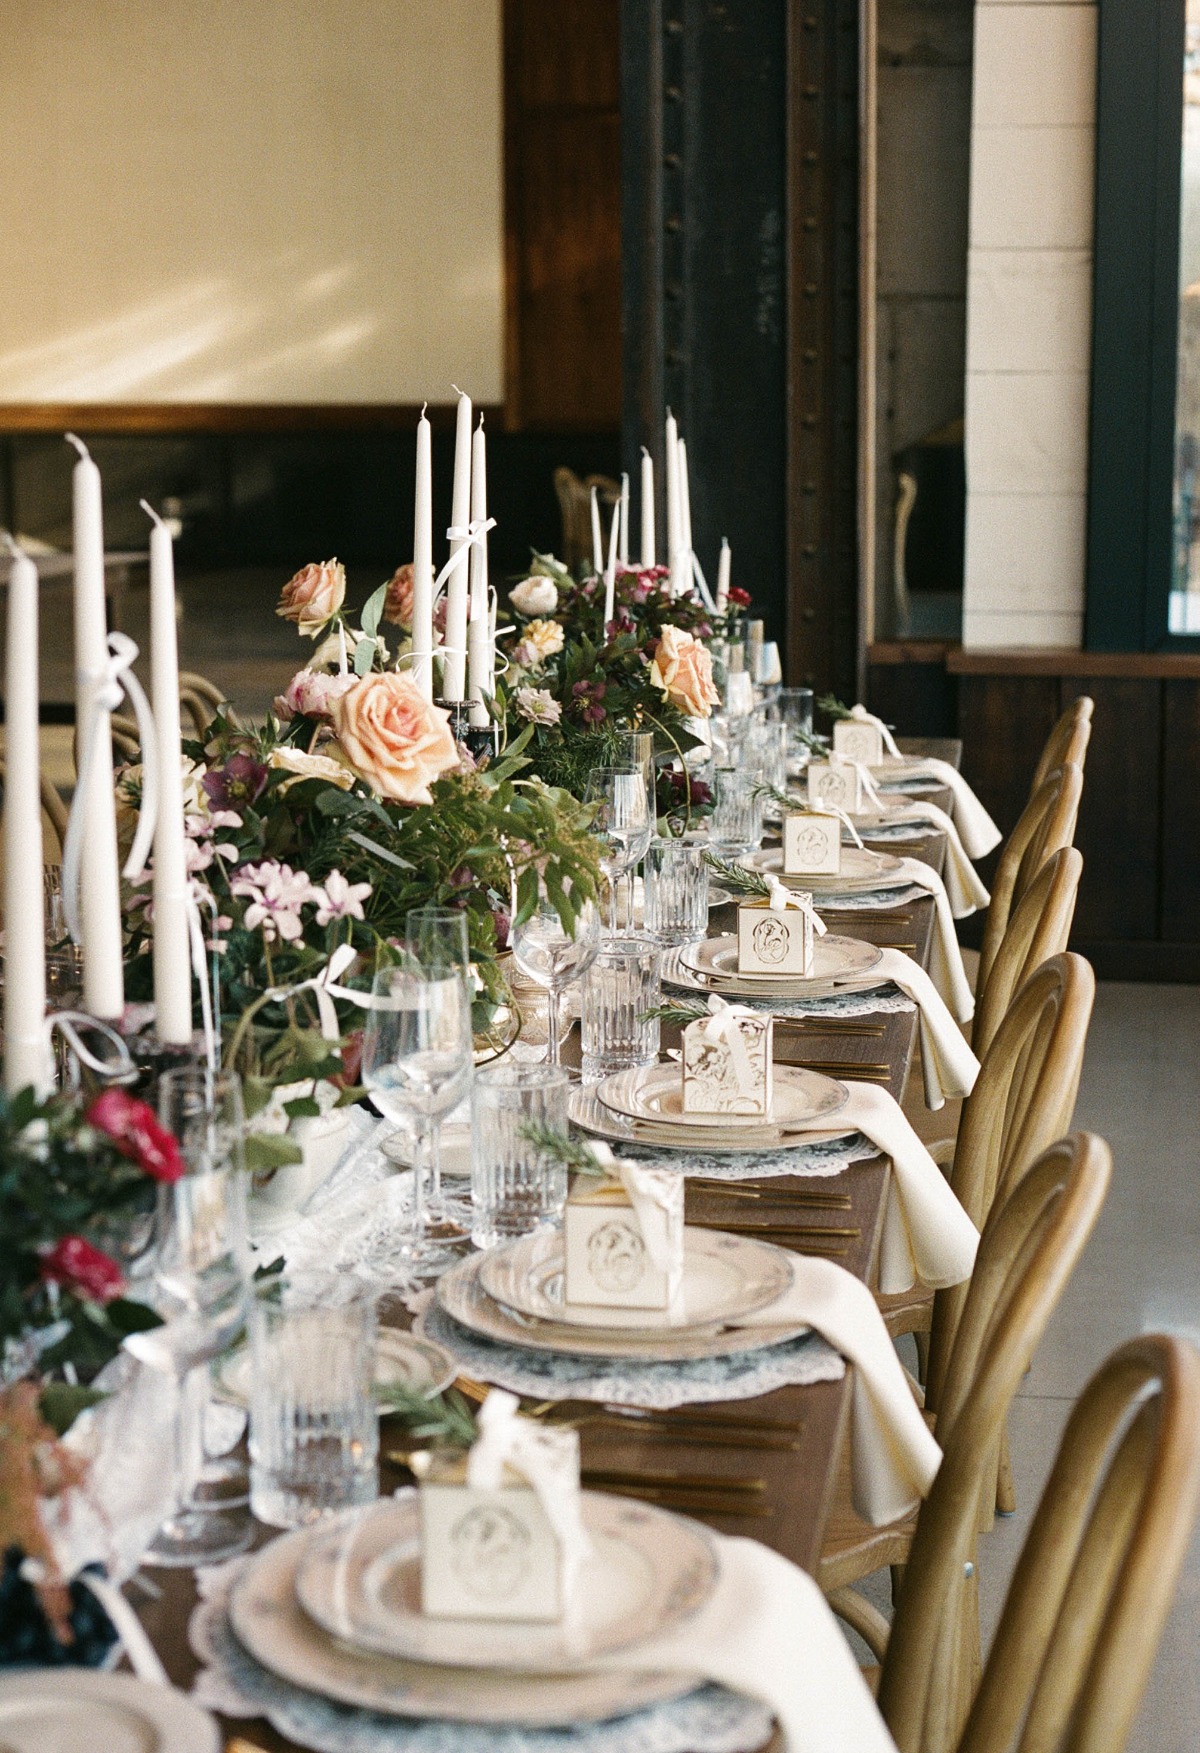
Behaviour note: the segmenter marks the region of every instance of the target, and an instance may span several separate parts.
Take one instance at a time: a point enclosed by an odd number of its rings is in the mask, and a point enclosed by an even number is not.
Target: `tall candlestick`
[[[84,444],[72,435],[67,435],[80,454],[73,473],[74,615],[77,738],[82,752],[83,738],[90,738],[91,766],[88,795],[85,799],[80,910],[83,942],[84,1006],[91,1014],[108,1021],[119,1020],[124,1008],[121,919],[110,713],[95,706],[95,695],[108,663],[101,477]]]
[[[6,1090],[11,1095],[31,1084],[43,1095],[52,1087],[51,1064],[45,1038],[45,950],[43,840],[40,789],[38,623],[38,578],[35,564],[8,538],[12,559],[8,589],[5,701],[4,870],[5,940],[4,1017],[4,1073]]]
[[[671,572],[670,584],[672,597],[679,597],[685,594],[691,582],[685,563],[683,542],[680,476],[680,450],[677,424],[672,413],[668,410],[666,422],[667,518],[667,562]]]
[[[141,504],[152,520],[150,543],[151,694],[158,758],[158,804],[154,840],[153,887],[153,967],[156,1034],[163,1044],[187,1045],[193,1031],[192,994],[183,800],[175,578],[171,532],[144,500]]]
[[[648,449],[643,445],[641,455],[641,566],[645,568],[656,566],[655,526],[654,473],[653,459]]]
[[[605,580],[604,623],[606,627],[614,619],[615,597],[615,576],[621,517],[621,502],[619,498],[614,508],[610,534],[607,562],[604,575]]]
[[[728,606],[731,566],[731,552],[728,539],[723,536],[720,551],[717,582],[716,607],[718,613],[724,613]]]
[[[597,488],[593,485],[590,491],[590,509],[593,555],[593,572],[595,577],[601,577],[603,570],[603,548]]]
[[[470,723],[475,726],[486,726],[489,722],[489,713],[482,696],[491,692],[491,645],[488,598],[489,593],[487,539],[486,535],[471,548],[469,561],[470,573],[470,598],[468,632]],[[471,470],[471,523],[482,524],[487,520],[486,445],[482,414],[473,436]]]
[[[466,567],[461,565],[448,578],[443,677],[443,697],[450,702],[464,699],[468,616],[468,577]],[[472,427],[472,405],[470,397],[460,392],[457,410],[455,459],[453,481],[451,527],[456,533],[450,537],[450,553],[452,557],[466,542],[470,516]]]
[[[691,560],[693,549],[690,507],[690,489],[686,442],[681,436],[677,442],[677,452],[679,468],[680,541],[687,557],[687,574],[690,586],[691,578]]]
[[[628,473],[622,472],[619,505],[620,514],[618,560],[623,565],[627,565],[629,558],[629,531],[630,485]]]
[[[423,406],[417,429],[414,517],[413,601],[412,608],[412,674],[424,698],[430,702],[433,697],[432,655],[433,651],[433,584],[431,427]]]

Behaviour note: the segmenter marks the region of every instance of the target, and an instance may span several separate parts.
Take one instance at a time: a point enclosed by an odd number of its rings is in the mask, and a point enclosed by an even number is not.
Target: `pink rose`
[[[449,713],[426,702],[415,683],[406,675],[389,672],[367,675],[331,704],[334,729],[346,758],[357,773],[383,797],[410,804],[431,804],[430,784],[439,774],[459,766],[459,754],[449,726]]]
[[[119,1296],[124,1288],[124,1278],[118,1265],[113,1259],[80,1236],[70,1235],[60,1239],[41,1259],[41,1276],[44,1282],[56,1284],[91,1302],[104,1304]]]
[[[276,614],[296,623],[301,633],[313,638],[341,607],[344,600],[346,584],[344,567],[335,559],[322,563],[311,563],[302,569],[283,587]]]
[[[687,716],[708,717],[720,697],[713,683],[711,659],[707,649],[691,635],[676,627],[666,626],[662,631],[650,672],[650,679],[664,694],[667,700]]]
[[[96,1097],[85,1111],[85,1121],[108,1138],[120,1153],[137,1164],[145,1174],[160,1182],[172,1183],[181,1177],[185,1167],[178,1140],[160,1124],[151,1108],[121,1088],[111,1087]]]
[[[381,620],[406,630],[412,627],[413,614],[414,564],[410,562],[397,568],[389,583]]]
[[[329,718],[332,701],[355,684],[357,679],[352,672],[332,674],[303,668],[294,675],[284,694],[276,697],[273,704],[278,718],[285,722],[298,715],[316,718]]]

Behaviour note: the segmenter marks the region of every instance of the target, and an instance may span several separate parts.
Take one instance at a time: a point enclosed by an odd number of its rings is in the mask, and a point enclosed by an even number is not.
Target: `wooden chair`
[[[1074,1408],[1012,1580],[989,1656],[969,1710],[963,1694],[963,1671],[944,1636],[954,1597],[974,1583],[964,1572],[971,1563],[975,1538],[973,1486],[947,1454],[914,1540],[886,1650],[878,1694],[881,1711],[902,1753],[1121,1753],[1146,1684],[1200,1503],[1200,1353],[1184,1340],[1146,1334],[1121,1346],[1091,1379]],[[983,1399],[977,1395],[968,1414],[983,1437]]]
[[[1083,695],[1077,697],[1059,718],[1047,741],[1039,760],[1030,788],[1030,796],[1034,795],[1054,770],[1069,761],[1075,762],[1082,770],[1090,737],[1094,703],[1090,696]]]
[[[948,1171],[951,1186],[977,1227],[982,1229],[998,1191],[1010,1187],[1045,1148],[1070,1130],[1096,985],[1090,965],[1078,955],[1061,954],[1044,963],[1022,987],[989,1044],[974,1088],[963,1104],[962,1118]],[[933,1294],[920,1285],[908,1291],[877,1299],[890,1334],[916,1333],[930,1336],[926,1376],[928,1404],[937,1405],[941,1376],[939,1358],[945,1358],[966,1290],[963,1285],[945,1294],[939,1336],[932,1335]]]
[[[574,572],[583,562],[590,566],[593,556],[593,547],[590,500],[592,486],[597,488],[600,502],[607,510],[601,522],[606,542],[611,510],[620,497],[620,483],[603,475],[590,475],[582,479],[564,465],[554,470],[553,481],[562,519],[564,563]]]
[[[973,1577],[963,1577],[963,1562],[974,1563],[974,1540],[981,1524],[990,1518],[998,1446],[1008,1410],[1099,1215],[1111,1178],[1111,1153],[1101,1139],[1083,1134],[1055,1144],[1039,1158],[986,1225],[966,1305],[959,1323],[936,1427],[944,1458],[927,1501],[916,1515],[879,1530],[861,1525],[857,1549],[825,1550],[818,1575],[839,1615],[859,1629],[876,1656],[889,1655],[885,1670],[893,1693],[907,1688],[919,1694],[923,1749],[951,1747],[978,1671],[978,1606]],[[890,1641],[884,1616],[846,1585],[882,1563],[906,1564]],[[946,1545],[962,1554],[950,1584],[939,1568]]]
[[[194,672],[181,671],[179,677],[181,696],[185,693],[194,695],[208,706],[210,719],[228,701],[220,688],[201,674]]]
[[[984,991],[1012,913],[1040,871],[1045,861],[1061,848],[1072,845],[1082,791],[1083,775],[1078,763],[1068,762],[1053,770],[1034,793],[1001,851],[985,923],[975,990]]]
[[[57,789],[43,772],[39,777],[39,785],[42,810],[44,818],[43,829],[48,825],[58,843],[56,855],[52,845],[46,845],[45,852],[48,862],[57,862],[61,857],[61,849],[65,839],[68,817],[68,809]],[[4,760],[0,757],[0,787],[6,774]]]
[[[1016,992],[1044,961],[1066,950],[1072,925],[1083,864],[1082,855],[1070,845],[1050,855],[1012,913],[985,983],[978,991],[972,1043],[977,1056],[983,1057]]]

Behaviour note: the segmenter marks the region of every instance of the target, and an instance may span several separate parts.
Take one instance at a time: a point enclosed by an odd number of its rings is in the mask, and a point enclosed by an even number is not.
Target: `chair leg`
[[[1007,1426],[1004,1427],[1001,1438],[995,1500],[997,1513],[1006,1516],[1014,1514],[1016,1509],[1015,1488],[1012,1470]]]
[[[891,1581],[891,1595],[894,1608],[902,1587],[905,1570],[904,1564],[895,1564],[890,1567]]]
[[[924,1387],[927,1383],[930,1348],[930,1330],[917,1330],[913,1335],[917,1354],[917,1378]]]

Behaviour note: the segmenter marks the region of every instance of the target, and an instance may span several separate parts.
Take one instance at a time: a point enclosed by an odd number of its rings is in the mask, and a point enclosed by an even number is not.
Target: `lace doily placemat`
[[[414,1329],[452,1351],[466,1373],[526,1397],[557,1400],[578,1399],[667,1410],[688,1404],[755,1398],[782,1387],[841,1379],[845,1369],[842,1357],[814,1333],[782,1344],[727,1356],[674,1363],[644,1363],[634,1360],[607,1360],[538,1352],[483,1338],[451,1318],[427,1292],[417,1299]]]
[[[201,1599],[192,1614],[188,1635],[194,1652],[203,1665],[193,1684],[193,1695],[200,1705],[233,1718],[265,1717],[279,1733],[319,1753],[741,1753],[762,1746],[772,1733],[772,1713],[758,1702],[711,1684],[678,1699],[606,1722],[555,1729],[454,1723],[429,1719],[406,1719],[343,1705],[298,1688],[262,1667],[238,1642],[229,1624],[227,1601],[245,1559],[196,1572]]]
[[[851,894],[815,897],[818,912],[855,911],[869,910],[890,911],[928,897],[929,891],[914,883],[901,888],[867,891]]]

